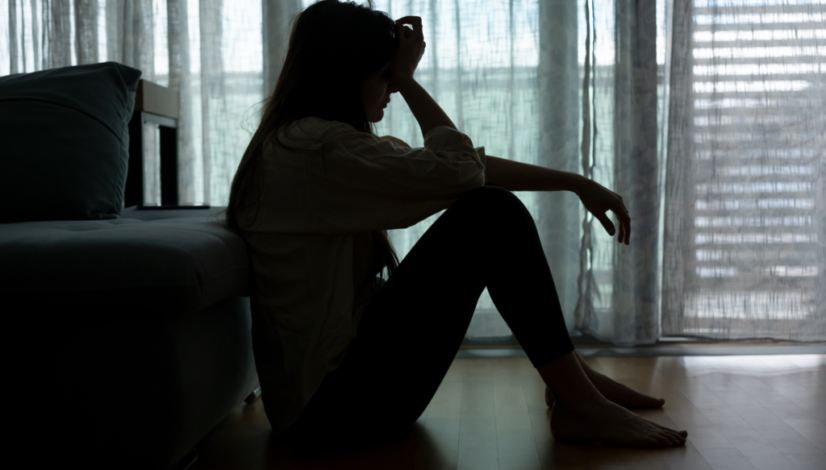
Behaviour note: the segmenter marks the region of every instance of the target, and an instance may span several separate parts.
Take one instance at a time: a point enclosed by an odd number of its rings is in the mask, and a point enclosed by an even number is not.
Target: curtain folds
[[[605,314],[597,315],[598,323],[588,326],[598,337],[609,338],[618,344],[654,343],[659,337],[658,248],[660,235],[659,228],[661,189],[659,178],[660,156],[657,145],[658,128],[657,109],[657,36],[655,0],[616,0],[615,22],[614,109],[613,190],[622,196],[632,218],[632,232],[629,246],[614,244],[612,268],[612,308]]]
[[[660,132],[656,0],[634,1],[504,1],[419,2],[377,2],[380,9],[398,11],[395,17],[424,12],[429,59],[421,64],[416,76],[476,145],[484,145],[488,154],[586,175],[621,194],[633,215],[632,245],[621,247],[583,207],[574,193],[517,193],[534,216],[569,329],[574,336],[586,335],[627,345],[656,342],[660,331],[659,263],[661,252],[661,153],[657,138]],[[511,334],[486,291],[480,301],[467,338],[479,340],[504,339]],[[380,134],[392,134],[415,142],[417,129],[403,102],[391,107],[392,124],[380,127]],[[391,233],[400,255],[404,255],[433,221],[427,220],[412,228]]]
[[[538,129],[539,155],[533,164],[580,174],[580,147],[579,130],[582,81],[578,64],[579,36],[578,14],[579,4],[567,0],[539,1],[538,34],[537,101],[544,104],[539,109],[539,125]],[[585,319],[582,314],[583,308],[576,309],[579,297],[577,278],[582,274],[579,261],[580,243],[580,228],[583,212],[577,196],[571,192],[537,193],[533,209],[540,237],[555,282],[558,295],[569,329],[581,327]]]
[[[75,43],[77,62],[79,64],[89,64],[99,62],[98,55],[99,48],[98,29],[98,10],[99,8],[97,0],[74,0],[74,8],[76,20],[75,27]]]
[[[201,203],[226,204],[231,180],[241,156],[255,127],[256,112],[264,95],[262,68],[263,45],[261,0],[75,0],[3,0],[9,5],[0,14],[0,22],[8,25],[8,34],[0,34],[0,73],[25,73],[49,68],[109,61],[116,61],[142,70],[142,78],[176,90],[180,93],[179,148],[179,201],[183,204]],[[145,202],[160,202],[159,162],[150,155],[145,158]],[[150,132],[146,136],[145,148],[157,148],[158,136]],[[291,7],[297,13],[301,9],[296,0]],[[270,4],[280,5],[285,2],[268,0]],[[270,39],[269,43],[275,47],[278,43]]]
[[[185,204],[197,203],[194,192],[195,175],[193,167],[195,160],[193,132],[193,86],[191,72],[190,33],[186,0],[167,0],[167,21],[168,71],[167,87],[180,93],[180,115],[178,127],[178,175],[179,201]],[[205,137],[209,134],[203,133]]]
[[[629,345],[655,342],[664,335],[724,339],[769,338],[788,340],[826,340],[826,79],[826,4],[821,0],[375,0],[375,7],[393,17],[422,16],[427,50],[415,76],[461,129],[490,155],[582,174],[621,195],[632,217],[631,246],[618,245],[570,192],[516,193],[534,216],[571,334]],[[263,99],[273,91],[282,67],[293,17],[315,0],[0,0],[0,75],[113,60],[142,70],[143,78],[180,91],[179,182],[181,203],[226,204],[237,164],[257,126]],[[376,133],[395,136],[415,146],[424,144],[418,125],[402,98],[395,94]],[[513,339],[486,290],[480,299],[467,338],[478,340]],[[389,232],[400,257],[404,257],[440,213],[415,226]],[[145,158],[146,200],[160,202],[159,167],[157,159]],[[149,132],[145,148],[157,148],[157,136]]]
[[[826,4],[821,0],[675,0],[671,44],[665,232],[665,253],[663,273],[663,334],[728,339],[764,338],[811,341],[826,339],[826,119],[823,113],[826,101]]]
[[[263,61],[263,96],[268,96],[274,91],[285,57],[289,43],[291,22],[295,15],[304,9],[300,0],[261,0],[263,15],[263,42],[264,46]]]

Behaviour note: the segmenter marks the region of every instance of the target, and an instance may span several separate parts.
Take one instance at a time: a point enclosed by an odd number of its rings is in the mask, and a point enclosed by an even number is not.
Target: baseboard
[[[577,352],[584,357],[648,357],[671,356],[717,356],[740,355],[778,355],[801,354],[826,354],[826,342],[820,343],[790,344],[786,343],[778,344],[687,344],[683,343],[678,345],[659,344],[636,347],[619,347],[612,345],[577,345]],[[461,348],[455,357],[459,359],[525,358],[528,358],[520,347],[506,346],[482,347],[475,346]]]

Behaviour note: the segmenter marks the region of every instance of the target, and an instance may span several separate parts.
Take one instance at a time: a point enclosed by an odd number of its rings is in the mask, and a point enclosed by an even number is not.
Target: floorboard
[[[554,442],[549,429],[550,413],[544,403],[544,386],[527,358],[485,359],[456,359],[425,413],[403,438],[384,445],[324,453],[322,449],[301,453],[271,443],[270,430],[260,399],[249,405],[241,404],[198,445],[199,457],[190,470],[350,469],[471,470],[616,469],[702,470],[707,469],[823,470],[826,466],[826,354],[795,355],[650,357],[626,358],[595,357],[586,359],[593,368],[638,390],[667,399],[663,409],[635,411],[661,424],[689,431],[687,445],[668,449],[634,449],[608,446],[563,444]]]

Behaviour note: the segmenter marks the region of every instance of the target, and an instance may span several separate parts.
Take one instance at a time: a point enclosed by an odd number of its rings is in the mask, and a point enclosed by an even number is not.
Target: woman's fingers
[[[413,32],[414,35],[423,37],[422,28],[422,22],[421,17],[415,16],[407,16],[396,20],[396,23],[403,28],[405,27],[402,25],[408,24],[412,26]]]
[[[620,228],[620,235],[618,238],[618,243],[625,243],[626,245],[630,244],[630,235],[631,231],[630,222],[630,217],[621,197],[618,194],[619,203],[610,209],[616,214]]]
[[[594,182],[589,179],[589,184],[584,187],[577,193],[588,211],[592,213],[600,222],[610,236],[617,235],[617,242],[629,245],[631,236],[630,217],[621,196]],[[607,215],[609,210],[615,214],[619,227],[615,228],[614,225]]]
[[[630,217],[628,213],[627,208],[626,210],[623,203],[623,217],[621,222],[624,226],[625,242],[626,246],[630,244],[631,227],[630,221]]]
[[[613,224],[607,216],[605,212],[597,211],[593,213],[600,222],[608,233],[612,236],[615,234],[615,229]]]
[[[421,17],[417,16],[406,16],[396,20],[397,23],[405,24],[418,25],[420,28],[422,24],[422,21]]]
[[[408,16],[396,20],[397,32],[397,36],[399,40],[397,52],[394,62],[394,70],[393,74],[395,78],[412,77],[424,52],[425,45],[422,30],[422,24],[421,17],[415,16]],[[412,25],[413,29],[411,30],[405,26],[407,24]]]
[[[629,246],[630,242],[630,221],[624,218],[617,212],[617,216],[619,227],[619,235],[617,239],[618,243],[624,243]]]
[[[629,219],[625,222],[626,224],[626,231],[625,229],[626,237],[626,245],[630,244],[631,229],[630,218],[629,216]]]
[[[625,238],[625,227],[624,223],[620,220],[618,220],[618,224],[619,226],[617,240],[620,244],[624,242]]]
[[[405,41],[414,40],[414,43],[421,41],[420,48],[423,50],[425,46],[422,28],[421,18],[419,17],[409,16],[411,17],[406,17],[396,20],[397,30],[397,35]],[[409,24],[413,26],[412,31],[404,26],[405,24]]]
[[[413,34],[412,32],[407,33],[409,30],[401,23],[397,23],[397,35],[400,39],[405,40],[409,39],[409,36]]]

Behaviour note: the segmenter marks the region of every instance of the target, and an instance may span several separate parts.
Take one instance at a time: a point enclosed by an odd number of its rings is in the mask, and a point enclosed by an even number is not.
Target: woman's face
[[[390,70],[391,62],[388,62],[384,67],[366,80],[363,85],[362,90],[363,102],[366,116],[369,122],[379,122],[384,116],[384,109],[390,101],[390,95],[398,91],[388,76]]]

